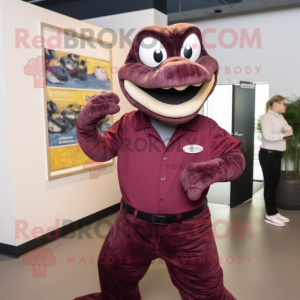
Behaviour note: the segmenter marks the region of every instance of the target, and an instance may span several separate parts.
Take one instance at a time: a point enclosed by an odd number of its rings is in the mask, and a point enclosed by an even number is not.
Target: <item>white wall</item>
[[[3,66],[0,70],[0,107],[1,115],[0,120],[1,136],[0,155],[1,159],[0,166],[0,242],[3,240],[10,244],[15,244],[14,233],[14,207],[13,198],[12,183],[11,164],[11,160],[9,140],[8,122],[7,113],[7,104],[5,100],[5,82],[7,81],[5,74]],[[2,25],[0,22],[0,61],[3,62],[4,60],[3,47]],[[2,4],[0,1],[0,11],[2,11]]]
[[[35,58],[41,55],[41,50],[33,48],[30,41],[40,33],[39,21],[65,28],[75,28],[78,32],[82,28],[90,28],[98,33],[100,28],[44,9],[18,0],[0,0],[1,9],[0,14],[0,50],[1,68],[0,72],[1,114],[0,122],[1,134],[1,144],[0,153],[2,160],[1,164],[0,203],[0,243],[18,246],[34,238],[31,234],[31,229],[38,226],[45,230],[54,225],[58,218],[58,227],[62,227],[62,221],[68,219],[74,221],[92,214],[119,202],[121,197],[118,183],[117,172],[114,167],[108,167],[104,172],[100,172],[100,179],[91,180],[89,172],[50,181],[46,181],[45,149],[43,111],[43,89],[34,87],[33,77],[24,74],[24,67],[30,59]],[[25,49],[22,45],[20,50],[15,48],[15,28],[26,28],[30,34],[29,42],[32,49]],[[121,112],[117,114],[115,120],[119,119],[121,115],[134,109],[124,97],[119,86],[117,75],[113,75],[113,89],[120,97]],[[124,63],[130,47],[125,43],[124,50],[117,45],[112,49],[113,59],[112,65],[118,68]],[[15,219],[27,221],[29,239],[22,237],[15,239]],[[152,17],[145,25],[153,25],[157,19]],[[138,28],[140,19],[129,25]],[[118,20],[114,20],[115,26],[123,26],[123,21],[118,24]]]
[[[153,9],[149,9],[131,12],[120,14],[95,18],[84,20],[86,22],[100,27],[105,28],[111,29],[117,33],[120,33],[125,35],[128,34],[130,39],[133,39],[138,30],[146,26],[155,25],[160,25],[167,26],[167,15],[157,10],[152,8]],[[129,31],[132,32],[129,36]],[[131,31],[131,29],[135,29]]]
[[[7,107],[7,121],[3,116],[1,122],[5,122],[9,130],[5,130],[5,124],[2,128],[3,136],[8,133],[9,147],[9,155],[4,155],[5,148],[1,147],[1,157],[5,158],[4,172],[7,182],[11,174],[12,183],[6,182],[3,191],[5,204],[0,211],[0,220],[5,226],[0,228],[0,242],[12,245],[19,245],[34,238],[31,234],[31,229],[38,226],[44,230],[55,225],[55,220],[59,219],[59,228],[65,218],[75,221],[119,202],[121,195],[118,186],[117,171],[112,167],[108,167],[106,171],[100,173],[100,179],[91,181],[89,172],[47,182],[45,176],[46,172],[43,112],[43,89],[34,87],[33,77],[24,74],[24,67],[30,59],[41,55],[41,50],[33,48],[27,49],[23,47],[16,49],[15,44],[15,28],[26,28],[30,34],[29,42],[40,33],[39,25],[40,21],[64,28],[73,28],[78,31],[83,27],[88,27],[93,29],[97,32],[99,28],[18,0],[1,1],[2,51],[3,51],[2,70],[5,79],[4,84],[2,100]],[[17,220],[24,220],[28,225],[28,231],[29,239],[22,237],[15,239],[14,217]],[[113,79],[114,90],[121,96],[121,105],[122,111],[116,116],[116,120],[125,112],[132,110],[132,108],[122,95],[116,75]],[[126,58],[128,48],[121,50],[116,46],[113,50],[113,65],[120,67]],[[12,205],[14,209],[14,214],[10,213]]]
[[[289,9],[277,10],[266,12],[251,13],[197,21],[193,21],[193,24],[197,25],[202,32],[208,28],[213,28],[217,30],[216,33],[208,33],[205,39],[208,44],[216,44],[216,49],[207,49],[208,53],[217,59],[221,67],[218,79],[218,83],[224,83],[224,80],[229,79],[245,80],[270,83],[270,96],[277,94],[281,94],[286,97],[295,94],[300,95],[299,75],[300,57],[300,44],[299,39],[300,17],[300,8],[291,8]],[[238,39],[238,44],[231,49],[226,49],[220,45],[218,38],[221,31],[226,28],[232,29],[237,33]],[[250,49],[246,42],[244,49],[240,48],[241,32],[242,27],[246,29],[250,37],[256,28],[260,31],[261,39],[261,49],[257,48],[257,43]],[[224,42],[230,44],[233,40],[233,35],[227,32],[224,36]],[[239,75],[234,73],[234,67],[241,67],[243,71]],[[245,74],[245,66],[252,68],[250,74]],[[225,66],[230,68],[230,74],[225,73]],[[259,73],[254,67],[260,68]]]

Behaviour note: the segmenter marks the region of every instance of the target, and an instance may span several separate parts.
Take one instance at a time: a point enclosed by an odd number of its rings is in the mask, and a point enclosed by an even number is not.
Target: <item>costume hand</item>
[[[77,124],[81,127],[97,124],[97,122],[104,118],[107,115],[115,114],[120,111],[119,102],[119,98],[116,94],[112,93],[107,93],[95,96],[90,100],[88,102],[80,113],[77,120]]]
[[[195,201],[199,199],[204,190],[208,188],[212,184],[216,182],[220,181],[220,173],[222,172],[217,172],[221,165],[219,159],[215,159],[210,161],[199,163],[192,163],[187,166],[181,173],[180,180],[184,189],[187,193],[188,198],[193,201]]]

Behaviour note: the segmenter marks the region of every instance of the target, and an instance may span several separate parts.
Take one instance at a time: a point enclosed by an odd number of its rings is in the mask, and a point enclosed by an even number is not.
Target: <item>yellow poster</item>
[[[86,164],[91,161],[82,151],[78,143],[75,124],[78,116],[80,112],[89,100],[97,94],[106,93],[97,91],[60,89],[52,88],[47,88],[46,93],[47,100],[48,122],[49,151],[50,171],[55,171],[78,166]],[[97,126],[100,133],[103,134],[109,129],[112,124],[112,116],[106,116],[103,120],[99,121]]]
[[[77,41],[73,47],[65,47],[65,45],[55,45],[56,49],[52,49],[47,47],[42,49],[43,79],[45,112],[47,148],[47,179],[50,180],[84,172],[85,171],[95,171],[104,170],[103,167],[114,165],[114,159],[104,162],[94,162],[84,154],[78,142],[76,127],[76,122],[80,113],[90,99],[96,96],[111,92],[112,71],[111,58],[111,49],[112,45],[99,39],[92,39],[88,45],[92,44],[96,46],[96,51],[89,47],[81,47],[86,40],[86,37],[79,34],[74,31],[66,30],[51,25],[41,24],[42,37],[52,36],[53,32],[61,32],[65,35],[72,35],[72,39]],[[97,127],[98,131],[102,136],[113,125],[113,116],[109,115],[98,122]]]

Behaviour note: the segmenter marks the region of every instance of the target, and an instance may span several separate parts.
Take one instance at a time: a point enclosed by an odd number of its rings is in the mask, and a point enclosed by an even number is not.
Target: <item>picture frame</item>
[[[65,119],[65,117],[77,117],[80,111],[78,113],[78,107],[83,108],[82,99],[85,97],[86,102],[97,94],[113,91],[112,80],[112,47],[111,43],[79,33],[71,29],[65,29],[49,24],[41,22],[40,28],[42,44],[43,68],[43,78],[44,82],[43,95],[44,124],[46,156],[46,176],[48,181],[86,172],[90,172],[91,178],[99,178],[99,172],[115,164],[115,159],[105,162],[94,162],[84,154],[77,140],[76,128],[74,120]],[[50,49],[46,42],[51,32],[62,38],[71,37],[73,41],[77,39],[79,45],[90,43],[103,47],[97,53],[97,57],[91,57],[92,51],[81,47],[74,48],[70,51],[65,51],[65,45],[58,49]],[[98,129],[101,134],[105,133],[102,128],[108,129],[114,122],[114,115],[104,117],[102,124],[98,122]],[[68,57],[72,60],[79,71],[73,72],[68,69],[68,66],[63,64]],[[69,104],[73,95],[80,104]],[[70,79],[63,81],[61,79],[62,75]],[[88,74],[91,66],[93,70],[93,74]],[[68,132],[72,132],[69,137],[64,137]],[[67,130],[62,126],[69,124]],[[52,54],[49,61],[49,56],[45,54]],[[94,69],[93,64],[99,65]],[[64,52],[69,54],[64,57]],[[68,143],[60,145],[61,142]],[[84,75],[81,78],[78,74]],[[79,73],[83,70],[87,72]],[[51,113],[55,111],[56,115]],[[82,69],[82,61],[84,64]],[[55,55],[53,59],[53,52]],[[84,59],[78,60],[83,57]]]

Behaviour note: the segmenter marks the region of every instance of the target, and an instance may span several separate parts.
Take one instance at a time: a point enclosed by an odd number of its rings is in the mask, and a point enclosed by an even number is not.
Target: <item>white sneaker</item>
[[[279,213],[278,212],[275,216],[280,220],[286,223],[286,222],[290,222],[290,219],[287,218],[283,216]]]
[[[276,217],[276,215],[271,215],[273,216],[266,215],[264,221],[267,223],[277,226],[285,226],[285,223]]]

